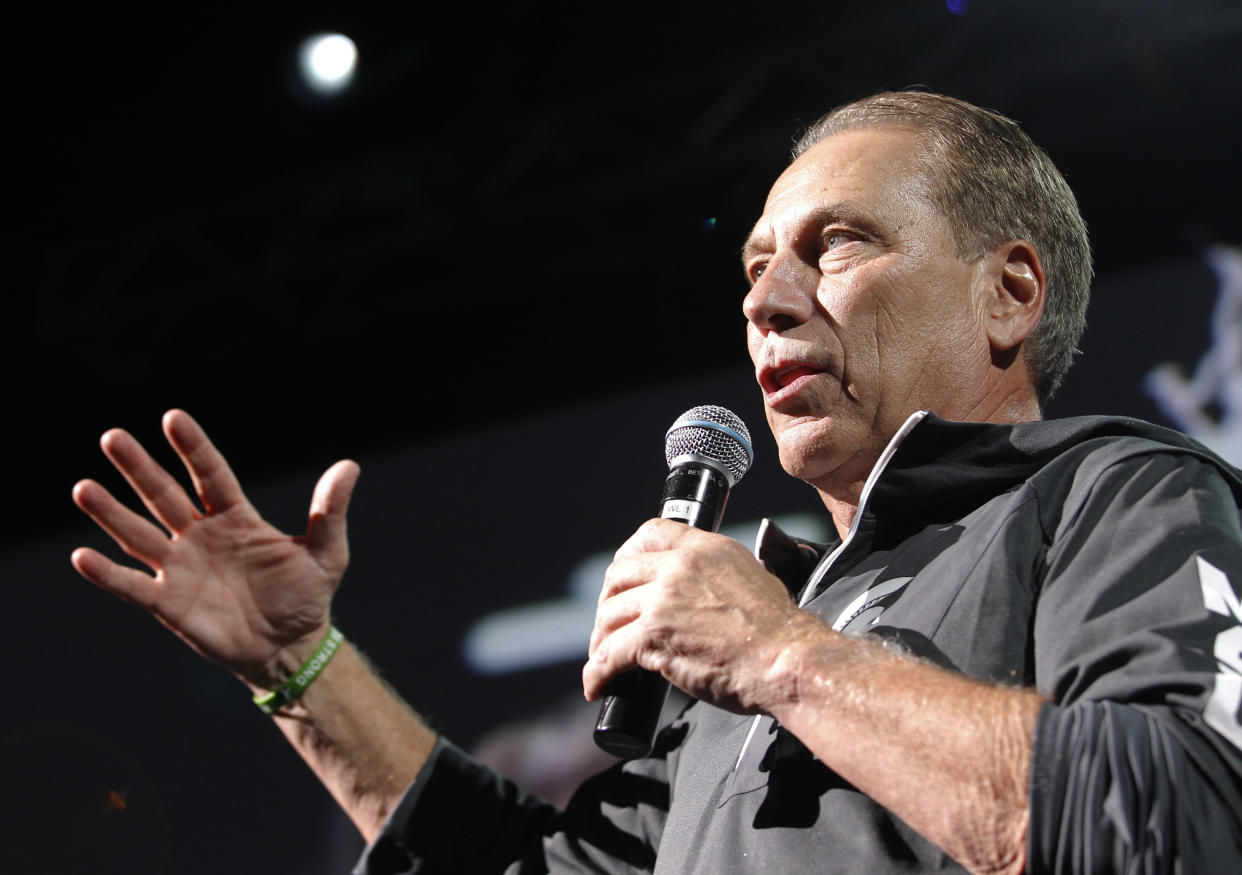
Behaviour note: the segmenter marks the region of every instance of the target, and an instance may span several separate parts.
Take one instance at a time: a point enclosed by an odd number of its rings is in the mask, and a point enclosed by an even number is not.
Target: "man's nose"
[[[808,321],[815,312],[815,294],[818,284],[818,274],[814,269],[791,255],[772,259],[744,299],[743,311],[748,321],[762,332],[783,331]]]

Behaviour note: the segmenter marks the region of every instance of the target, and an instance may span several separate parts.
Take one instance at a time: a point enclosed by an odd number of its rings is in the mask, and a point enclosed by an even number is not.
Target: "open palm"
[[[104,451],[163,528],[123,505],[98,483],[85,479],[74,486],[74,501],[130,555],[148,567],[149,572],[121,565],[88,548],[78,548],[71,557],[75,568],[89,580],[120,597],[144,607],[204,655],[252,681],[282,648],[304,638],[321,636],[328,626],[331,600],[349,560],[344,517],[359,470],[355,462],[339,462],[322,475],[313,495],[306,533],[300,537],[282,533],[265,521],[248,501],[230,467],[199,426],[186,412],[173,410],[164,416],[164,433],[190,473],[201,508],[182,487],[131,435],[118,429],[107,432],[100,441]]]

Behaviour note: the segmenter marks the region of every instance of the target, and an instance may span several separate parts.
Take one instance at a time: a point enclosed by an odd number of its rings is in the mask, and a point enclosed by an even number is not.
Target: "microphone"
[[[718,532],[730,489],[742,478],[754,460],[750,433],[741,419],[728,409],[712,405],[695,406],[681,415],[666,433],[665,455],[670,471],[665,481],[660,517],[681,521],[697,529]],[[658,673],[635,668],[611,680],[608,695],[602,703],[593,736],[596,744],[605,751],[625,760],[645,756],[651,751],[662,709],[669,693],[669,683]]]

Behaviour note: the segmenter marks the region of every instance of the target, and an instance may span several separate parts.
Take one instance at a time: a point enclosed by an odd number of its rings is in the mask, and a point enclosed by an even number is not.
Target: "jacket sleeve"
[[[655,751],[645,759],[620,763],[584,783],[563,811],[518,789],[510,780],[477,762],[442,738],[428,763],[413,782],[376,840],[366,849],[353,875],[400,875],[404,873],[480,873],[628,873],[651,872],[668,807],[667,752],[658,739]]]
[[[1027,871],[1066,873],[1242,872],[1242,731],[1238,720],[1242,695],[1242,615],[1238,594],[1242,576],[1242,524],[1231,488],[1214,463],[1185,453],[1150,452],[1079,470],[1061,514],[1054,520],[1034,623],[1033,645],[1037,687],[1052,700],[1040,713],[1033,748]]]

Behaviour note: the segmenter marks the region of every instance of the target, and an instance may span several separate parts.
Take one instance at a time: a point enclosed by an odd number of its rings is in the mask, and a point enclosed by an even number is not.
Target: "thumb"
[[[334,565],[343,566],[348,560],[348,546],[346,538],[346,514],[352,493],[360,473],[360,466],[352,460],[342,460],[330,467],[320,478],[313,493],[308,521],[306,536],[307,548],[319,561]]]

